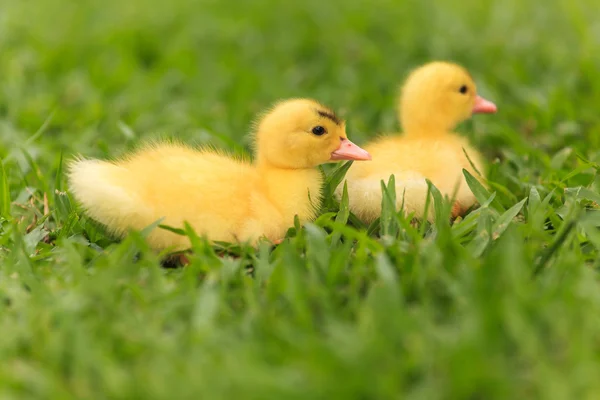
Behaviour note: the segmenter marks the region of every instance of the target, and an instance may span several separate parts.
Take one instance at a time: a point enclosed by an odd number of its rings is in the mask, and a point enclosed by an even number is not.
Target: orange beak
[[[333,161],[342,160],[371,160],[371,155],[366,151],[355,144],[346,138],[341,138],[341,142],[339,147],[335,151],[331,153],[331,158],[329,159]]]
[[[487,100],[480,96],[476,96],[475,103],[472,112],[473,114],[478,113],[496,113],[497,111],[497,106],[492,102],[488,100]]]

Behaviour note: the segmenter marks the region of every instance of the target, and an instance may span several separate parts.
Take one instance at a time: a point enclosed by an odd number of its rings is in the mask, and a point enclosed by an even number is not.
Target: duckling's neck
[[[442,137],[451,134],[455,124],[448,123],[433,116],[431,118],[418,120],[410,118],[401,119],[402,130],[406,136],[417,136]]]
[[[319,170],[315,168],[297,169],[289,169],[281,168],[265,162],[258,162],[257,167],[258,175],[261,180],[265,193],[272,204],[281,214],[283,218],[293,224],[294,215],[298,215],[301,222],[309,221],[315,218],[321,199],[321,189],[323,181],[323,177]]]

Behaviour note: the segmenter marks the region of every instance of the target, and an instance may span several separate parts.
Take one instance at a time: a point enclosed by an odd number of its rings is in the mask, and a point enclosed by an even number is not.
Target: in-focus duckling
[[[413,71],[407,79],[401,93],[398,111],[404,134],[380,137],[364,147],[373,157],[373,162],[353,164],[346,176],[350,210],[368,224],[380,216],[382,195],[380,181],[387,183],[391,174],[395,176],[397,202],[398,209],[403,203],[405,214],[414,212],[415,217],[422,219],[428,190],[426,178],[432,181],[442,194],[455,199],[452,213],[454,217],[461,215],[477,201],[465,181],[462,169],[468,170],[473,176],[478,177],[464,153],[468,154],[471,161],[480,173],[484,175],[484,167],[480,154],[470,146],[466,139],[452,132],[456,125],[476,113],[494,113],[498,110],[493,103],[479,96],[474,82],[469,73],[462,67],[448,62],[432,62]],[[341,195],[343,184],[337,188],[337,196]],[[433,211],[427,217],[433,221]]]
[[[122,238],[130,229],[140,230],[161,218],[163,224],[181,229],[186,220],[195,231],[213,241],[247,241],[255,243],[261,236],[273,241],[283,238],[288,228],[293,226],[294,216],[298,215],[301,222],[315,219],[321,195],[322,177],[316,166],[333,160],[369,160],[369,154],[348,139],[345,130],[345,123],[329,109],[311,99],[292,99],[277,104],[257,123],[255,137],[255,163],[230,157],[212,149],[192,149],[182,144],[154,143],[116,161],[76,160],[69,166],[69,188],[90,217],[106,226],[114,234]],[[157,227],[148,235],[148,242],[154,250],[183,250],[190,246],[188,238]]]

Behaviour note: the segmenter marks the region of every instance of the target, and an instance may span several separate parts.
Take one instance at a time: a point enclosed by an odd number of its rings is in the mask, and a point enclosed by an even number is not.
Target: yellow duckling
[[[374,157],[372,162],[352,165],[346,176],[350,210],[367,224],[380,217],[382,194],[380,181],[387,183],[391,174],[395,176],[397,204],[398,209],[403,204],[406,215],[413,212],[418,219],[423,217],[428,188],[426,178],[432,181],[442,194],[455,199],[452,211],[454,217],[462,214],[477,201],[465,181],[462,169],[468,170],[473,176],[478,177],[464,153],[465,151],[479,172],[483,175],[484,169],[480,154],[470,146],[466,139],[452,132],[456,125],[476,113],[494,113],[498,110],[493,103],[477,95],[476,85],[467,71],[458,65],[445,62],[432,62],[412,71],[403,87],[399,104],[399,115],[404,131],[404,135],[383,136],[364,147]],[[337,188],[337,197],[341,195],[343,184]],[[433,211],[427,218],[433,221]]]
[[[255,137],[255,163],[233,158],[212,149],[193,149],[180,144],[155,143],[117,161],[77,160],[70,165],[69,180],[71,191],[91,218],[105,225],[114,234],[122,238],[130,229],[140,230],[161,218],[163,224],[181,229],[186,220],[196,232],[214,241],[247,241],[255,243],[261,236],[273,241],[283,238],[288,228],[293,226],[294,216],[298,215],[301,223],[315,218],[321,194],[322,176],[315,166],[334,160],[369,160],[369,154],[347,139],[344,122],[329,109],[313,100],[305,99],[293,99],[279,103],[258,122]],[[188,238],[157,227],[148,235],[148,242],[154,250],[183,250],[190,247]]]

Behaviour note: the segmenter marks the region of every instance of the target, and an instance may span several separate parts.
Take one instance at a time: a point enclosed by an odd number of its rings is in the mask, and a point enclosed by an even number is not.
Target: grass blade
[[[348,170],[354,162],[349,160],[348,162],[344,163],[335,169],[326,179],[326,187],[329,189],[326,191],[326,195],[332,195],[335,191],[341,182],[344,178]]]
[[[477,234],[471,242],[467,247],[468,249],[474,257],[479,257],[483,254],[490,242],[491,236],[492,225],[492,221],[491,214],[489,209],[485,209],[479,216],[477,226]]]
[[[57,221],[68,219],[69,215],[71,215],[73,208],[71,204],[69,196],[63,191],[62,181],[63,173],[63,155],[62,150],[59,157],[59,161],[55,178],[54,191],[53,195],[55,208],[55,217]]]
[[[516,217],[523,207],[528,198],[526,198],[513,206],[499,217],[494,224],[492,228],[492,237],[494,241],[505,231],[512,220]]]
[[[463,169],[463,174],[465,177],[467,183],[472,192],[475,196],[477,200],[480,204],[490,197],[491,193],[474,177],[465,169]]]
[[[347,188],[347,184],[348,183],[344,182],[343,192],[340,204],[340,209],[337,214],[335,219],[335,223],[346,224],[348,220],[350,212],[349,207],[349,201]],[[337,246],[341,238],[341,232],[335,229],[331,238],[331,249]]]
[[[446,212],[445,208],[445,203],[440,191],[430,180],[426,180],[428,186],[428,190],[431,194],[433,198],[433,202],[435,215],[436,225],[441,222],[444,218],[449,216],[449,212]]]
[[[159,219],[150,224],[141,230],[140,229],[140,233],[143,237],[147,237],[150,233],[153,230],[160,225],[160,224],[164,219],[164,217],[163,217]]]
[[[163,229],[182,236],[186,236],[186,234],[185,230],[179,228],[175,228],[168,225],[160,224],[156,225],[161,229]],[[163,219],[159,220],[162,221],[162,220]]]
[[[566,241],[569,235],[574,228],[577,224],[577,220],[571,220],[563,226],[562,230],[557,236],[553,243],[544,251],[538,262],[537,262],[532,274],[534,278],[542,271],[552,257],[558,250]]]
[[[489,199],[484,203],[476,210],[468,214],[463,220],[458,223],[455,223],[452,227],[452,233],[455,238],[460,238],[464,236],[469,232],[470,232],[477,226],[477,222],[478,218],[482,211],[487,209],[496,196],[493,192]]]
[[[5,168],[3,164],[4,163],[0,163],[0,216],[6,219],[10,219],[10,208],[11,204],[10,189]]]
[[[396,222],[396,193],[395,176],[392,174],[389,179],[387,187],[383,181],[381,181],[382,198],[380,224],[380,228],[381,236],[389,236],[396,237],[398,230],[398,226]]]

